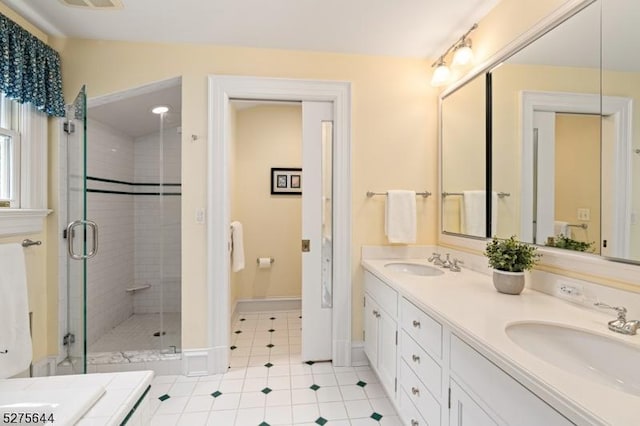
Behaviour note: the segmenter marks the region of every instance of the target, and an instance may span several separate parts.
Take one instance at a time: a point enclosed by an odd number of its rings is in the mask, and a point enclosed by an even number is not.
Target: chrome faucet
[[[636,335],[637,330],[640,328],[640,320],[626,320],[627,309],[624,307],[617,307],[611,306],[604,303],[598,302],[593,305],[602,308],[615,310],[617,313],[617,319],[608,322],[608,328],[612,331],[623,334],[628,335]]]
[[[443,261],[441,266],[444,268],[451,268],[451,267],[453,264],[450,259],[450,253],[447,253],[446,255],[446,259]]]
[[[458,266],[465,263],[463,261],[456,258],[454,258],[452,262],[452,264],[449,269],[453,272],[460,272],[462,267]]]
[[[443,262],[441,258],[441,254],[439,253],[434,252],[431,257],[427,258],[428,262],[433,262],[435,266],[442,266],[443,264]]]

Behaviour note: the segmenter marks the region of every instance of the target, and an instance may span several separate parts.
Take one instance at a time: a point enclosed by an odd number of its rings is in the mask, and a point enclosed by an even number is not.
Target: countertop
[[[91,374],[9,379],[0,380],[0,390],[4,391],[35,390],[50,390],[72,388],[80,388],[98,385],[105,387],[105,392],[102,396],[75,425],[120,425],[141,396],[150,385],[154,375],[152,371]]]
[[[522,294],[517,296],[501,294],[496,291],[489,276],[465,269],[460,272],[445,270],[444,274],[437,276],[418,276],[390,270],[383,266],[388,263],[405,262],[429,265],[424,259],[397,259],[365,259],[361,262],[364,268],[398,291],[400,295],[409,300],[439,321],[494,363],[576,424],[631,425],[640,424],[640,397],[565,371],[534,356],[510,340],[505,331],[507,324],[523,321],[532,321],[563,325],[581,329],[632,345],[640,350],[640,335],[627,336],[607,330],[607,322],[615,317],[614,313],[605,314],[526,288]],[[636,367],[640,369],[640,358]]]

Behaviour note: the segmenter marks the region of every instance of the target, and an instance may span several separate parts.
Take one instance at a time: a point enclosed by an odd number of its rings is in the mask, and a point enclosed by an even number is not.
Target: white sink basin
[[[395,263],[388,263],[383,266],[388,269],[393,271],[400,272],[413,275],[426,276],[435,276],[443,274],[443,272],[441,269],[422,264],[403,262],[399,262]]]
[[[640,369],[637,364],[640,359],[640,348],[610,338],[606,336],[579,329],[541,322],[522,322],[508,325],[505,330],[509,338],[524,349],[539,358],[559,368],[587,379],[601,383],[634,395],[640,395]]]

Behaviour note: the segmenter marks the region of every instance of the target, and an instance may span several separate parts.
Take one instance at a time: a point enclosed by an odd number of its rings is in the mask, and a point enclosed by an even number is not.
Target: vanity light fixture
[[[451,71],[446,62],[446,56],[453,50],[452,65],[457,66],[463,66],[468,64],[473,60],[472,41],[468,36],[471,32],[478,28],[478,23],[474,23],[471,28],[454,43],[441,55],[437,61],[432,64],[432,68],[435,67],[431,82],[431,86],[440,86],[444,85],[448,82],[451,75]]]

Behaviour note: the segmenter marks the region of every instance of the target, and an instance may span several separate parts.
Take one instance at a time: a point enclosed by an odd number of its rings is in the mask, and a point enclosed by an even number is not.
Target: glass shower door
[[[64,231],[67,253],[67,332],[62,338],[67,351],[67,357],[72,366],[73,372],[81,374],[86,372],[86,296],[87,260],[97,252],[97,228],[94,222],[87,220],[86,177],[86,96],[84,85],[73,103],[67,106],[67,113],[64,123],[64,130],[66,138],[67,165],[66,163],[67,226]]]

